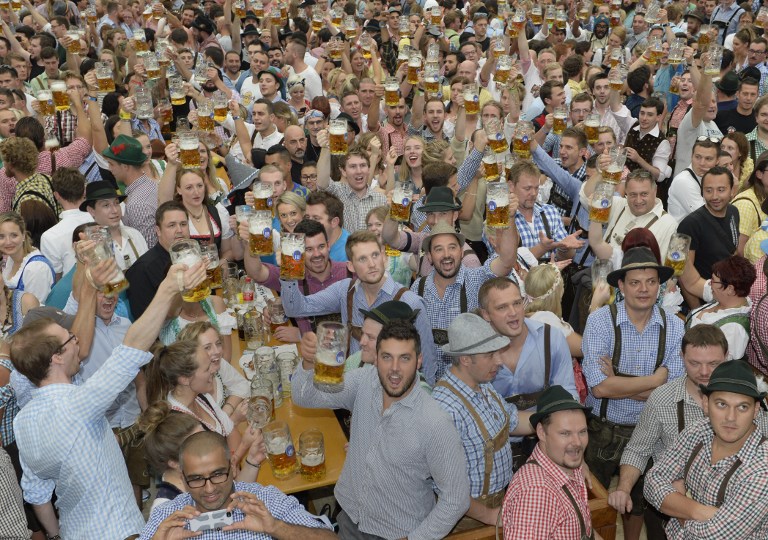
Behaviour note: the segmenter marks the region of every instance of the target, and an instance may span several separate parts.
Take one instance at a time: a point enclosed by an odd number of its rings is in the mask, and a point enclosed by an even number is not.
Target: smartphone
[[[201,515],[189,520],[189,527],[192,532],[215,530],[220,531],[225,525],[231,525],[234,521],[232,513],[225,509],[201,514]]]

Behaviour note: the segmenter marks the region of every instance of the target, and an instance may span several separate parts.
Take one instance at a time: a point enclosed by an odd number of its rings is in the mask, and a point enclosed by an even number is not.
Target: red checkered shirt
[[[86,139],[77,136],[71,144],[55,152],[55,156],[56,168],[66,167],[79,168],[91,152],[92,148]],[[10,211],[12,207],[12,203],[16,190],[16,181],[7,175],[6,167],[0,168],[0,212],[5,212]],[[52,175],[53,170],[51,152],[43,149],[38,155],[38,164],[36,172]]]
[[[766,294],[766,277],[762,269],[767,256],[763,256],[754,264],[757,277],[752,287],[749,295],[753,307],[750,314],[750,338],[747,350],[748,360],[751,365],[764,374],[768,374],[768,350],[763,350],[768,348],[768,297],[761,304],[760,299]]]
[[[573,505],[564,491],[563,486],[567,487],[580,509],[587,531],[587,535],[591,534],[592,527],[585,480],[580,469],[575,470],[571,478],[551,461],[537,444],[531,457],[538,465],[527,463],[513,476],[503,504],[502,512],[504,535],[505,540],[576,540],[581,538],[579,519]]]

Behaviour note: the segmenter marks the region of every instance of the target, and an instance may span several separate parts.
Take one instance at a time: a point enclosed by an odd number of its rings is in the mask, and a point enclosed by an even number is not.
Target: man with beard
[[[235,85],[241,74],[241,64],[240,53],[236,51],[228,51],[225,55],[225,59],[223,68],[224,82],[227,87],[234,90]]]
[[[410,134],[418,134],[428,142],[436,140],[447,140],[443,130],[445,119],[445,106],[441,98],[435,96],[428,99],[425,103],[423,94],[417,93],[414,97],[412,105],[412,113],[411,120],[408,130]],[[465,110],[463,106],[458,111],[458,116],[465,115]],[[456,125],[465,125],[465,120],[459,124],[459,120],[457,116]]]
[[[299,126],[291,125],[286,128],[283,138],[283,145],[290,156],[290,177],[295,185],[301,186],[301,171],[305,156],[307,145],[307,139],[303,129]],[[293,191],[293,187],[289,188]]]
[[[356,145],[351,147],[346,155],[340,156],[339,167],[341,174],[341,181],[335,181],[331,179],[331,156],[329,146],[329,136],[327,131],[323,131],[317,136],[322,149],[318,165],[318,175],[317,184],[319,189],[327,191],[340,199],[344,204],[344,222],[348,231],[353,232],[367,228],[365,219],[369,211],[379,206],[386,204],[386,197],[369,186],[368,182],[369,168],[369,157],[364,150]]]
[[[595,534],[592,523],[585,478],[582,469],[585,448],[588,444],[587,421],[589,410],[569,395],[568,391],[558,385],[545,390],[537,401],[537,412],[531,416],[530,421],[539,439],[531,457],[512,479],[503,506],[502,515],[505,538],[511,539],[594,538]]]
[[[404,99],[402,96],[396,106],[385,106],[387,121],[383,127],[379,122],[382,91],[381,94],[377,93],[371,104],[368,114],[368,132],[377,133],[382,141],[381,155],[386,157],[391,147],[395,148],[398,156],[403,156],[405,140],[407,138],[408,132],[404,119],[408,109]]]
[[[600,125],[609,127],[614,131],[618,144],[623,144],[629,130],[635,124],[635,118],[631,116],[629,109],[622,103],[620,93],[611,89],[607,73],[602,72],[592,75],[588,80],[590,91],[594,98],[594,111],[601,115]]]
[[[278,69],[282,69],[283,65],[283,53],[282,49],[278,46],[273,46],[268,50],[268,54],[269,62],[270,66],[274,67]]]
[[[463,55],[458,51],[451,51],[446,53],[444,63],[444,71],[441,83],[441,86],[448,86],[453,78],[458,72],[458,67],[465,59]]]
[[[198,51],[204,51],[208,47],[216,47],[223,51],[216,37],[215,24],[207,17],[200,15],[193,21],[190,28]]]
[[[418,383],[418,370],[422,363],[421,344],[424,334],[407,321],[393,320],[383,326],[376,342],[377,357],[374,365],[349,371],[345,376],[343,391],[329,394],[316,389],[312,383],[314,364],[305,357],[293,375],[292,384],[293,400],[299,406],[321,408],[342,408],[352,412],[350,443],[343,470],[333,493],[343,509],[338,518],[341,538],[444,538],[469,507],[469,480],[466,474],[456,474],[467,467],[461,440],[450,417]],[[441,495],[435,499],[435,486]]]
[[[329,255],[330,246],[327,233],[323,225],[316,221],[305,218],[295,227],[294,232],[305,234],[305,277],[301,284],[304,294],[314,294],[343,279],[351,277],[346,263],[331,261]],[[254,281],[280,293],[281,288],[279,279],[280,270],[277,266],[261,262],[260,258],[252,256],[247,249],[244,262],[246,271]],[[300,317],[296,319],[297,327],[281,327],[276,330],[275,337],[284,342],[295,343],[301,339],[301,335],[310,332],[315,332],[317,325],[325,319],[331,319],[331,315],[326,317]],[[247,223],[243,222],[240,227],[240,235],[244,238],[248,238],[249,232]]]
[[[569,348],[562,331],[540,322],[525,317],[525,303],[518,284],[508,277],[497,277],[484,282],[478,294],[478,302],[481,316],[500,334],[509,338],[510,344],[500,351],[502,364],[493,382],[494,388],[506,401],[515,405],[520,412],[532,410],[541,392],[554,385],[559,385],[566,389],[573,397],[578,398]],[[536,439],[512,437],[513,469],[519,469],[533,450]]]
[[[702,404],[703,396],[700,387],[708,384],[713,371],[726,360],[728,342],[720,328],[705,323],[688,329],[682,338],[682,357],[686,375],[662,385],[651,393],[640,415],[634,432],[622,455],[618,485],[608,498],[609,504],[622,514],[631,512],[633,506],[629,494],[641,477],[675,442],[682,430],[704,419]],[[649,504],[643,513],[648,538],[665,539],[664,522],[669,518],[661,514]]]
[[[665,531],[669,538],[735,538],[747,540],[763,539],[768,536],[768,449],[765,443],[765,432],[760,429],[757,422],[766,393],[759,389],[754,374],[746,362],[732,360],[721,364],[713,371],[708,384],[698,386],[705,397],[701,402],[708,419],[700,421],[684,431],[647,474],[645,494],[649,502],[660,511],[671,517]]]
[[[498,257],[489,258],[484,265],[477,268],[467,268],[462,266],[464,236],[456,232],[452,225],[442,222],[436,224],[431,230],[430,234],[422,243],[422,248],[433,268],[430,274],[415,281],[410,289],[424,299],[432,329],[432,335],[435,346],[441,346],[447,343],[447,329],[458,314],[474,310],[478,307],[477,299],[480,288],[485,281],[497,276],[508,276],[517,264],[517,247],[518,237],[514,220],[510,219],[509,227],[496,229],[496,242]],[[448,367],[442,350],[438,350],[435,364],[424,363],[424,374],[428,383],[433,384],[442,377]],[[514,194],[510,194],[509,215],[513,216],[517,206],[517,200]]]
[[[652,251],[646,247],[634,247],[625,252],[621,268],[608,274],[607,281],[610,286],[619,288],[625,300],[598,309],[589,315],[584,331],[582,348],[584,353],[583,370],[589,390],[586,402],[595,416],[588,424],[591,443],[587,448],[585,458],[591,471],[603,486],[609,486],[613,476],[619,472],[620,458],[634,430],[646,399],[654,389],[683,375],[683,368],[679,353],[684,331],[683,322],[676,316],[667,314],[656,302],[661,284],[673,276],[672,268],[660,265]],[[634,539],[642,526],[642,487],[636,484],[630,495],[632,499],[632,513],[623,515],[625,533]]]
[[[374,232],[362,230],[351,234],[346,244],[347,264],[348,270],[356,275],[357,279],[349,278],[343,279],[314,294],[305,295],[300,291],[298,282],[281,280],[282,296],[286,315],[290,317],[307,316],[316,316],[340,313],[342,323],[351,325],[349,355],[360,349],[361,328],[363,320],[360,310],[369,310],[388,300],[401,300],[420,312],[414,322],[424,344],[424,354],[427,365],[435,362],[435,352],[431,337],[431,330],[423,299],[405,288],[398,286],[386,271],[386,257],[382,246]]]

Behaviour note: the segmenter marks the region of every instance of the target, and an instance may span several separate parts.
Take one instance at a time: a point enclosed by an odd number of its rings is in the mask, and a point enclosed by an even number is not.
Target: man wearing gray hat
[[[481,317],[473,313],[463,313],[455,318],[448,329],[448,343],[442,346],[443,353],[451,358],[451,366],[442,378],[435,385],[432,396],[451,416],[461,437],[467,461],[467,467],[470,483],[470,506],[466,516],[487,524],[496,523],[507,486],[512,477],[512,452],[508,442],[510,434],[533,434],[529,421],[530,413],[518,413],[516,406],[505,402],[491,384],[502,363],[499,351],[509,345],[510,339],[499,334]]]
[[[666,527],[668,538],[733,539],[764,539],[768,537],[768,447],[764,444],[766,440],[757,423],[766,394],[758,386],[754,373],[746,362],[734,360],[722,363],[713,371],[708,384],[699,386],[705,397],[702,403],[707,419],[700,420],[681,433],[674,445],[665,452],[646,476],[645,495],[648,501],[662,512],[672,517]]]

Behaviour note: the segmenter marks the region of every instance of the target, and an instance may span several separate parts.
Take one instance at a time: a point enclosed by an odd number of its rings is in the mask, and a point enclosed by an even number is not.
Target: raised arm
[[[322,130],[317,134],[318,143],[321,147],[321,151],[317,165],[317,172],[318,174],[317,185],[320,190],[324,190],[329,187],[331,180],[331,156],[329,146],[329,135],[327,130]]]
[[[172,142],[165,147],[166,162],[166,166],[158,186],[158,204],[162,204],[173,199],[174,195],[176,177],[180,162],[179,159],[179,150],[176,144]]]

